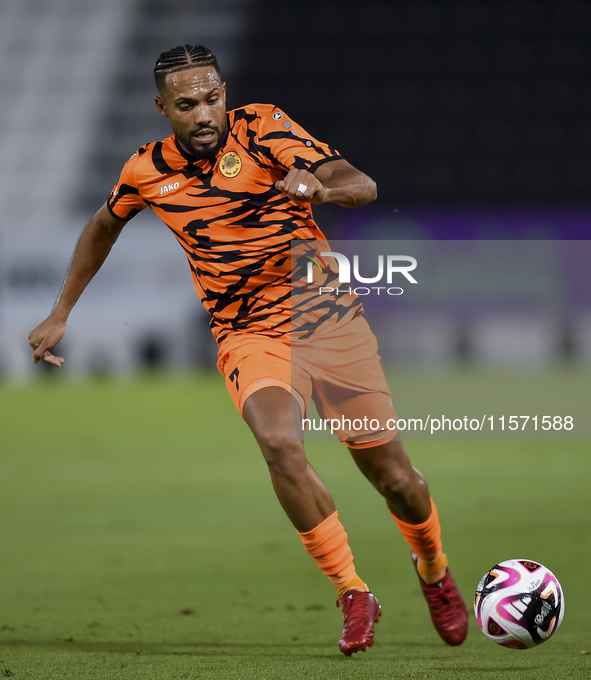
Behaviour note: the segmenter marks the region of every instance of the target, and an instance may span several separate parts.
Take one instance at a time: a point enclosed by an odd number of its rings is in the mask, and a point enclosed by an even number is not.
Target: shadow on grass
[[[167,642],[151,643],[145,642],[85,640],[80,641],[63,639],[47,640],[23,640],[16,639],[0,641],[0,646],[7,649],[48,650],[70,653],[109,654],[117,654],[143,656],[190,656],[213,657],[222,655],[243,656],[263,656],[279,658],[300,659],[321,658],[351,661],[337,651],[336,644],[299,642],[285,643],[274,643],[255,641],[241,643],[235,642],[204,641],[198,642]],[[417,648],[439,647],[438,643],[407,643],[381,642],[378,650],[373,651],[375,660],[402,660],[400,654],[401,649],[410,647]],[[372,658],[359,655],[358,659],[365,658]]]

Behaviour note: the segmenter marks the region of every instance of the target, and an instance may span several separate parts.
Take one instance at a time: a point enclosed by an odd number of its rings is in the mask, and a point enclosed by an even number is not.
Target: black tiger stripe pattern
[[[315,298],[312,290],[292,296],[292,276],[301,276],[304,264],[291,258],[292,242],[327,242],[313,219],[310,206],[293,202],[273,187],[292,168],[302,168],[312,172],[323,163],[341,158],[335,149],[315,139],[273,105],[255,104],[228,112],[227,142],[213,160],[193,160],[179,148],[173,135],[162,141],[144,145],[126,164],[108,202],[109,211],[118,219],[128,220],[148,205],[173,232],[186,254],[198,295],[211,317],[210,325],[218,343],[234,332],[251,332],[276,337],[292,332],[296,327],[308,336],[325,320],[356,316],[362,312],[361,304],[355,296]],[[334,279],[334,273],[327,271],[325,281]]]

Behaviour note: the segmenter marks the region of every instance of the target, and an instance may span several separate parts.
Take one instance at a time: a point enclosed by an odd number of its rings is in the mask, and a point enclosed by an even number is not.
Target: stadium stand
[[[101,203],[119,175],[121,167],[135,149],[147,142],[166,137],[171,133],[169,123],[158,115],[152,100],[155,93],[153,70],[156,59],[160,53],[177,45],[190,44],[204,44],[216,54],[225,79],[231,84],[239,62],[239,54],[243,38],[249,27],[253,0],[140,0],[135,4],[133,19],[118,59],[117,71],[106,94],[106,103],[96,131],[95,143],[89,154],[84,178],[80,185],[78,207],[84,210],[91,210]]]
[[[86,0],[48,0],[42,3],[31,0],[3,0],[0,4],[0,87],[6,99],[0,123],[0,232],[14,228],[41,228],[48,218],[60,222],[66,219],[86,160],[91,131],[95,128],[105,89],[122,38],[125,34],[132,4],[121,0],[102,0],[101,4]]]

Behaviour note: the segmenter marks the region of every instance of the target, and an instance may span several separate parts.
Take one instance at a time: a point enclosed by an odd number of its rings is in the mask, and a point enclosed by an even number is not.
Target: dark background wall
[[[118,177],[121,166],[140,144],[170,135],[169,123],[158,116],[154,106],[153,63],[160,52],[180,43],[203,43],[217,53],[228,87],[230,108],[257,101],[277,104],[315,136],[334,145],[350,161],[378,181],[380,206],[588,206],[591,174],[591,3],[578,1],[479,0],[447,3],[441,0],[356,1],[302,0],[137,0],[108,94],[80,187],[77,207],[86,213],[100,205]]]
[[[253,4],[249,32],[244,38],[239,71],[231,84],[230,105],[237,105],[255,101],[276,103],[316,136],[336,146],[346,158],[377,180],[382,204],[579,204],[589,202],[591,169],[591,3],[511,0],[460,2],[425,1],[369,2],[302,0],[295,2],[259,1]]]

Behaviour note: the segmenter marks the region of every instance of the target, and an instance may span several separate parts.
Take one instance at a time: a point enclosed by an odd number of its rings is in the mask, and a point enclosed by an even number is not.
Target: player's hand
[[[284,179],[275,183],[275,188],[293,200],[300,202],[319,204],[324,202],[326,194],[326,190],[322,183],[311,173],[305,170],[295,168],[290,170]]]
[[[40,360],[60,368],[64,362],[64,358],[53,355],[48,351],[52,348],[61,340],[64,334],[66,325],[65,322],[57,320],[51,315],[28,335],[30,345],[34,350],[32,360],[36,365]]]

